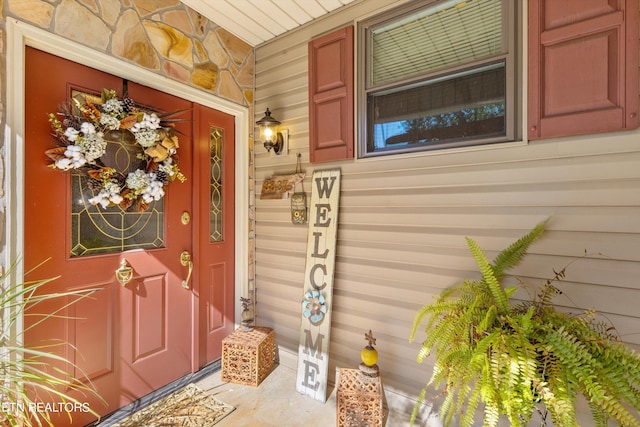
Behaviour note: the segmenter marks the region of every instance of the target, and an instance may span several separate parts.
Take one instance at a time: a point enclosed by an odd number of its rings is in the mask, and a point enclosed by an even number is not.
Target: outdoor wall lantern
[[[263,142],[265,148],[269,153],[273,149],[272,155],[279,155],[287,152],[288,130],[279,131],[278,128],[281,122],[272,117],[269,108],[267,108],[264,116],[256,122],[259,128],[259,138],[261,142]]]

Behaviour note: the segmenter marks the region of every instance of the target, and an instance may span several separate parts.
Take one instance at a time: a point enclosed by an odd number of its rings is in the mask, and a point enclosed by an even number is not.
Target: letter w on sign
[[[309,225],[307,245],[307,254],[304,281],[304,292],[301,306],[302,310],[296,387],[297,391],[323,402],[327,400],[328,364],[331,318],[332,295],[335,265],[335,256],[340,185],[340,170],[322,170],[313,172],[312,183],[312,190],[309,213]]]

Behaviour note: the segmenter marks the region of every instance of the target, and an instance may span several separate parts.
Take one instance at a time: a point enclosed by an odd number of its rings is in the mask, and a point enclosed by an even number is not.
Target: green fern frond
[[[594,427],[607,427],[609,420],[608,414],[598,405],[592,402],[588,402],[595,425]]]
[[[495,303],[500,312],[505,312],[509,310],[508,301],[507,297],[494,272],[493,268],[487,259],[484,253],[478,245],[473,239],[467,237],[466,239],[471,253],[477,264],[485,282],[488,286]]]
[[[446,295],[443,293],[433,304],[426,305],[419,309],[415,316],[410,336],[410,342],[413,342],[418,329],[425,320],[429,317],[425,330],[427,333],[433,329],[433,325],[445,314],[450,314],[461,310],[460,300],[453,299],[448,295],[456,289],[448,289]]]
[[[431,347],[423,344],[416,359],[417,363],[422,363],[424,359],[430,355],[431,351]]]
[[[496,278],[500,279],[505,271],[517,265],[522,259],[526,253],[530,245],[542,235],[550,218],[536,225],[530,232],[519,239],[501,252],[493,261],[494,273]]]
[[[499,421],[500,417],[500,412],[495,400],[491,400],[486,403],[484,414],[484,418],[483,427],[496,427]]]
[[[409,341],[412,342],[414,341],[417,330],[421,324],[422,324],[426,317],[431,315],[432,311],[432,306],[426,305],[421,308],[417,313],[415,317],[410,335]]]
[[[535,303],[540,306],[547,306],[551,305],[553,298],[560,294],[560,290],[552,284],[548,283],[541,287],[540,292],[536,296]]]
[[[481,322],[478,325],[476,329],[477,333],[481,334],[487,330],[489,326],[493,324],[497,317],[497,311],[495,306],[491,306],[487,311]]]
[[[466,410],[461,418],[460,423],[461,427],[472,427],[475,420],[475,416],[476,412],[481,400],[481,389],[476,383],[470,393],[468,400],[466,404]]]
[[[440,411],[445,426],[449,426],[453,420],[455,413],[455,403],[454,405],[456,387],[451,390],[447,388],[445,398],[442,404]]]
[[[427,390],[427,388],[423,388],[420,393],[414,406],[410,419],[410,423],[412,426],[417,417],[419,411],[423,403],[424,403]]]

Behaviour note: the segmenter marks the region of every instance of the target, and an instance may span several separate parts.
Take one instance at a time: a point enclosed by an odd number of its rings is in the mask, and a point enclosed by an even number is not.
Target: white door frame
[[[22,260],[24,253],[24,183],[25,157],[24,137],[25,79],[24,70],[26,46],[30,46],[84,65],[203,105],[234,116],[235,120],[235,289],[236,300],[234,304],[235,323],[239,325],[241,309],[239,297],[247,294],[248,273],[249,183],[249,108],[239,105],[132,64],[12,18],[7,18],[6,99],[6,124],[4,145],[6,217],[5,223],[6,237],[4,264],[6,269],[17,260]],[[21,261],[12,273],[11,283],[22,283],[25,275]]]

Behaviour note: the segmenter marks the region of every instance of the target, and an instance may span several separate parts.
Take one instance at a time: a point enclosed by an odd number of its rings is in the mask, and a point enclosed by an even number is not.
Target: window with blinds
[[[361,117],[361,157],[508,141],[514,139],[515,123],[508,122],[514,117],[515,95],[515,2],[504,0],[450,0],[430,2],[378,16],[361,25],[360,29],[364,44],[363,85],[360,98],[361,111],[367,111]]]

